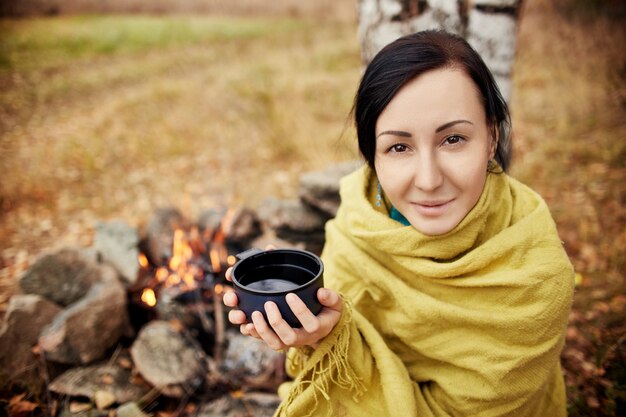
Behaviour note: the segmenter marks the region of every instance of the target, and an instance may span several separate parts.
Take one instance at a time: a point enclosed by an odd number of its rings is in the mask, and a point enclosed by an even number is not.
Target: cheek
[[[487,175],[486,168],[481,165],[479,166],[474,166],[470,169],[455,172],[455,182],[458,188],[461,189],[469,205],[473,205],[479,198],[483,190]]]
[[[406,161],[382,161],[378,160],[375,164],[376,172],[379,181],[385,193],[388,197],[392,199],[403,192],[403,191],[411,181],[411,173],[410,164],[407,164]]]

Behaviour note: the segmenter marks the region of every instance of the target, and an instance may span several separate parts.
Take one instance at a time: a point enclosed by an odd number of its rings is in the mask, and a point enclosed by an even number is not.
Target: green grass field
[[[357,158],[355,137],[348,117],[361,69],[356,23],[272,17],[76,16],[0,21],[0,305],[4,311],[8,297],[15,291],[15,279],[42,250],[64,244],[89,244],[96,221],[115,217],[140,226],[158,206],[175,205],[191,216],[208,207],[240,205],[255,207],[266,197],[295,198],[300,173],[325,167],[336,162]],[[563,357],[572,416],[613,415],[626,405],[624,357],[626,349],[625,331],[626,167],[626,60],[624,19],[597,6],[591,10],[578,1],[529,1],[524,11],[519,34],[512,107],[515,155],[512,174],[539,191],[547,199],[580,279]]]

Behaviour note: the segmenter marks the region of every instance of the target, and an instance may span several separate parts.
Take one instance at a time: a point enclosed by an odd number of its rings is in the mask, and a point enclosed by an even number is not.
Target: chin
[[[455,228],[460,222],[453,222],[449,221],[443,222],[435,220],[429,221],[411,221],[409,220],[413,228],[414,228],[421,233],[428,236],[436,236],[445,234],[449,232]]]

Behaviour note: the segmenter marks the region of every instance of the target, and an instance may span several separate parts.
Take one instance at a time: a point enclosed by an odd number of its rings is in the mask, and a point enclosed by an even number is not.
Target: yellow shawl
[[[326,286],[340,292],[346,301],[340,322],[317,349],[291,349],[287,369],[296,379],[278,390],[284,400],[276,414],[280,416],[507,416],[565,416],[565,391],[559,360],[574,285],[573,272],[546,204],[534,191],[504,174],[489,174],[482,196],[474,208],[454,230],[442,236],[426,236],[389,218],[387,211],[374,205],[376,177],[366,166],[341,180],[341,205],[337,217],[326,225],[326,244],[323,254]]]

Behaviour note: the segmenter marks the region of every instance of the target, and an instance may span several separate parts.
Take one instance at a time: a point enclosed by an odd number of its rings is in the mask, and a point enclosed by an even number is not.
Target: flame
[[[232,226],[232,224],[235,218],[236,210],[233,208],[229,208],[225,214],[224,215],[220,223],[220,231],[221,229],[223,235],[228,235]]]
[[[218,273],[221,269],[221,262],[218,250],[216,248],[212,247],[210,250],[209,254],[212,267],[214,272]]]
[[[157,269],[155,276],[159,282],[163,282],[168,278],[169,274],[169,272],[167,268],[165,267],[161,267]]]
[[[156,304],[156,296],[154,291],[150,288],[145,288],[142,293],[141,298],[142,301],[147,305],[153,308]]]
[[[230,266],[234,264],[234,257],[230,257],[225,243],[226,237],[229,232],[236,214],[236,210],[230,207],[224,215],[220,223],[220,227],[215,232],[212,238],[212,242],[210,244],[209,256],[213,270],[216,273],[221,272],[223,263]]]
[[[195,275],[192,271],[188,271],[183,277],[183,281],[187,287],[192,288],[194,288],[196,284]]]
[[[138,256],[138,261],[141,267],[143,268],[147,268],[149,264],[147,257],[142,253],[141,252]]]
[[[156,305],[158,292],[163,288],[170,287],[178,287],[183,291],[197,288],[204,281],[206,272],[218,274],[227,266],[235,265],[236,258],[228,253],[226,242],[227,232],[231,229],[236,213],[236,209],[229,209],[224,215],[217,230],[204,230],[201,234],[197,227],[186,230],[178,229],[173,232],[172,255],[167,264],[156,268],[154,272],[154,284],[142,291],[141,300],[150,307]],[[144,268],[149,268],[149,259],[143,254],[139,254],[138,259],[140,265]],[[216,295],[222,294],[225,288],[218,283],[214,289]],[[209,267],[205,261],[210,261],[211,271],[206,271]]]

